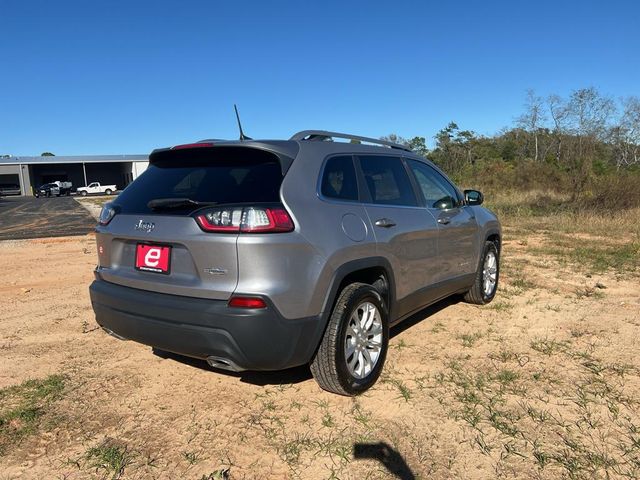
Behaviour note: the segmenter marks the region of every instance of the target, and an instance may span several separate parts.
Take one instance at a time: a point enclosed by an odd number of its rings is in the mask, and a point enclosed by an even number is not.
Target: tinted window
[[[152,213],[147,204],[150,200],[162,198],[187,198],[200,202],[215,202],[219,204],[238,203],[280,202],[279,191],[283,176],[278,158],[269,153],[252,149],[234,148],[222,148],[205,152],[181,151],[173,158],[165,158],[160,162],[150,164],[146,171],[125,189],[113,203],[119,206],[122,213]],[[185,214],[185,209],[161,210],[162,214]]]
[[[353,201],[358,201],[358,192],[356,176],[352,158],[351,156],[331,157],[327,162],[324,169],[321,186],[321,192],[325,197]]]
[[[407,163],[414,174],[427,207],[441,209],[448,209],[457,207],[459,203],[457,192],[437,171],[425,164],[414,160],[408,160]]]
[[[399,157],[369,156],[361,156],[360,163],[368,190],[370,194],[372,201],[377,204],[395,205],[416,206],[417,202],[408,176],[404,167],[402,161]]]

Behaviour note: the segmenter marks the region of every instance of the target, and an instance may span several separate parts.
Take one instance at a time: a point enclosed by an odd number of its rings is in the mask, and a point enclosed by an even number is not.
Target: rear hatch
[[[107,208],[112,208],[114,213],[108,224],[97,226],[98,274],[106,281],[144,290],[195,297],[226,300],[231,296],[238,282],[238,263],[236,243],[239,234],[238,219],[246,211],[255,216],[256,207],[280,205],[280,188],[285,170],[281,155],[264,149],[246,146],[194,145],[156,151],[151,155],[149,168],[122,192]]]

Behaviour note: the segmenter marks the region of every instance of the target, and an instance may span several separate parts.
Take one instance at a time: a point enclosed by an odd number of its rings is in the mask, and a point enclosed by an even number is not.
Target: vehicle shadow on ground
[[[312,378],[311,373],[307,365],[302,366],[279,371],[253,371],[235,372],[214,368],[208,365],[206,361],[198,359],[187,357],[153,348],[153,353],[158,357],[175,361],[200,369],[239,378],[241,382],[259,386],[276,385],[295,384],[303,382]]]
[[[362,459],[371,459],[379,461],[386,469],[389,473],[402,480],[415,480],[415,476],[400,453],[384,442],[370,444],[358,443],[354,444],[353,451],[353,457],[355,460]]]
[[[453,305],[460,303],[463,298],[459,295],[453,295],[420,310],[411,315],[401,322],[390,329],[390,338],[393,338],[437,313]]]
[[[239,378],[241,382],[259,386],[276,385],[297,384],[311,379],[312,375],[308,365],[288,369],[280,371],[254,371],[234,372],[210,367],[206,361],[176,354],[156,349],[152,351],[158,357],[175,361],[197,368]],[[396,336],[442,310],[461,301],[461,296],[451,296],[413,314],[399,324],[390,329],[390,339]]]

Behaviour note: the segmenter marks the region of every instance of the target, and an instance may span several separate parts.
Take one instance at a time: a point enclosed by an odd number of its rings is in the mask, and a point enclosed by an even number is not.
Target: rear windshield
[[[163,155],[162,159],[149,165],[146,171],[124,190],[113,203],[119,207],[120,213],[140,214],[147,213],[173,214],[184,215],[195,208],[190,206],[158,210],[153,210],[148,207],[148,202],[155,199],[186,198],[199,202],[211,202],[219,204],[273,202],[280,202],[279,192],[283,177],[280,163],[277,157],[270,153],[254,149],[242,148],[214,149],[191,149]]]

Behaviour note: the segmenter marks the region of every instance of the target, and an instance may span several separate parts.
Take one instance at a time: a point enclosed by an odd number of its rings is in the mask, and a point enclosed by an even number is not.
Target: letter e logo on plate
[[[169,274],[171,247],[165,246],[142,244],[138,244],[136,248],[135,269],[149,272]]]

